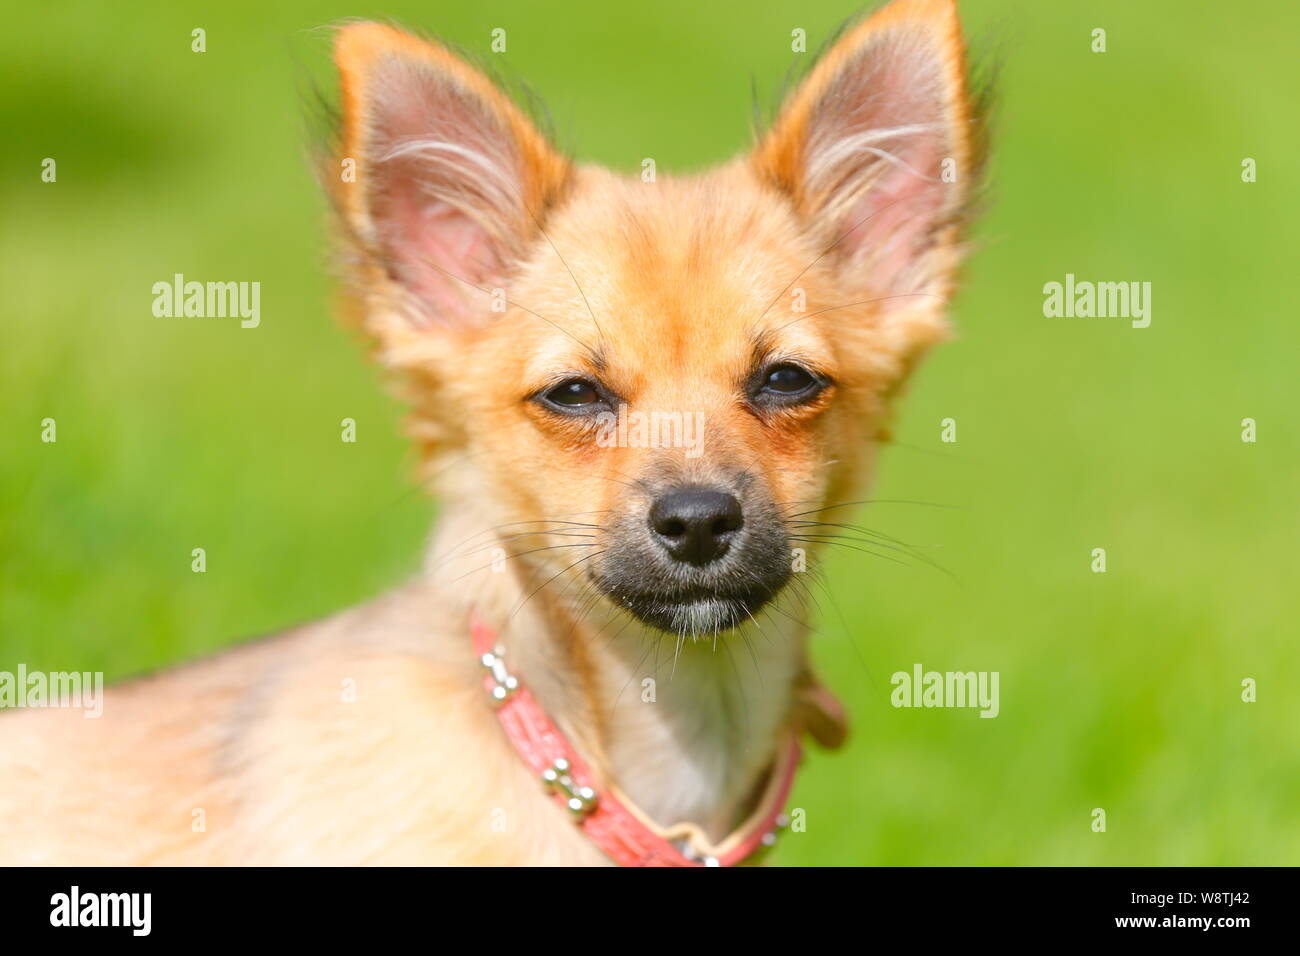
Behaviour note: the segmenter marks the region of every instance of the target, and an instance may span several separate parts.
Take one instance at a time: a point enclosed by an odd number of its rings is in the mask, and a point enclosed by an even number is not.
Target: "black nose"
[[[732,495],[723,491],[694,487],[671,491],[657,498],[650,509],[649,522],[654,534],[671,556],[677,560],[696,565],[704,565],[721,557],[727,550],[732,539],[743,525],[743,512],[740,502]]]

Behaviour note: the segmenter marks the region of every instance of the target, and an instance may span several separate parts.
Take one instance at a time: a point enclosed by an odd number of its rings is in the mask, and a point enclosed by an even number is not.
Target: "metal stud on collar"
[[[557,758],[551,766],[542,772],[541,776],[545,787],[549,792],[562,794],[565,798],[565,804],[574,816],[575,821],[581,821],[595,808],[598,798],[594,789],[588,786],[580,786],[572,779],[570,762],[563,758]]]
[[[769,848],[776,844],[780,832],[789,826],[790,819],[786,814],[782,813],[775,818],[773,828],[761,836],[761,842],[764,847]]]
[[[517,678],[509,673],[506,667],[504,659],[504,648],[498,644],[491,652],[484,653],[480,659],[480,664],[491,673],[494,684],[490,689],[491,699],[498,705],[505,702],[519,687],[519,682]]]
[[[716,856],[697,853],[694,848],[689,845],[681,849],[682,855],[693,862],[701,863],[706,867],[721,867],[721,863]]]

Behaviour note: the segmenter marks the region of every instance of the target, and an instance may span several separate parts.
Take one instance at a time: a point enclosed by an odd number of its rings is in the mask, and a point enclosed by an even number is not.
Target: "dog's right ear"
[[[843,280],[876,308],[904,354],[913,356],[944,335],[943,305],[951,294],[955,271],[964,250],[961,240],[982,158],[978,109],[967,90],[965,56],[955,0],[894,0],[851,28],[828,50],[784,104],[774,124],[755,150],[751,161],[760,178],[785,194],[817,243],[837,263]]]
[[[338,196],[347,229],[358,248],[367,283],[379,282],[399,292],[401,319],[417,328],[438,325],[467,329],[492,314],[492,289],[499,286],[538,230],[547,208],[561,194],[571,169],[520,110],[486,76],[440,46],[379,23],[357,23],[343,27],[336,36],[335,57],[341,80],[342,131]]]

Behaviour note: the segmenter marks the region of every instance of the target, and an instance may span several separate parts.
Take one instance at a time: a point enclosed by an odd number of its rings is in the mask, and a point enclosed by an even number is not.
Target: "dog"
[[[844,737],[843,712],[808,667],[804,569],[833,528],[834,508],[862,493],[904,382],[923,355],[943,339],[983,156],[983,137],[954,0],[896,0],[844,30],[795,87],[748,154],[690,178],[629,176],[568,160],[486,74],[442,45],[378,23],[351,22],[336,33],[341,124],[325,177],[339,218],[349,313],[406,399],[426,481],[445,504],[423,573],[374,602],[204,660],[108,688],[99,720],[68,710],[19,710],[0,717],[0,860],[12,864],[253,864],[728,865],[751,862],[774,841],[804,735],[833,747]]]

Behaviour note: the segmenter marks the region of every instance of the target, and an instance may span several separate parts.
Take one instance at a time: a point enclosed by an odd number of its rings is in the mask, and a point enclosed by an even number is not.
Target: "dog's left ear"
[[[782,108],[770,132],[760,142],[750,160],[759,177],[785,191],[820,248],[830,248],[848,287],[863,292],[863,298],[884,297],[878,307],[887,320],[911,313],[933,313],[948,295],[959,256],[958,234],[976,165],[972,111],[966,91],[964,51],[954,0],[896,0],[849,30],[821,59]]]

